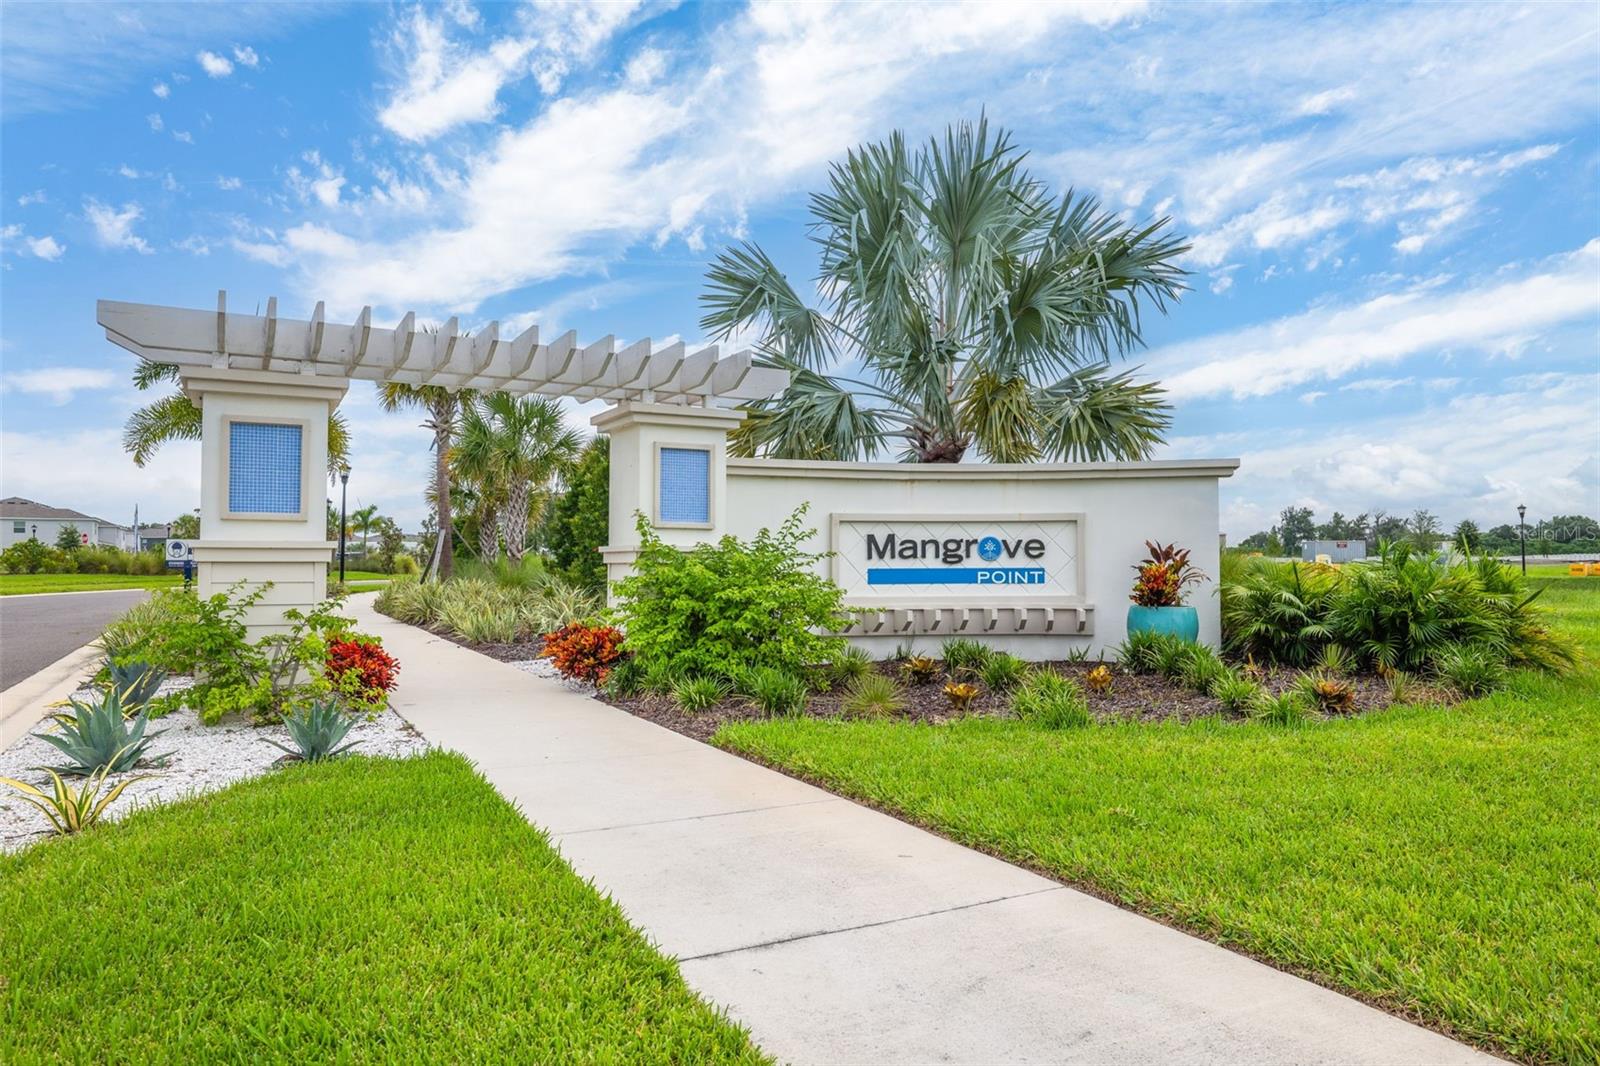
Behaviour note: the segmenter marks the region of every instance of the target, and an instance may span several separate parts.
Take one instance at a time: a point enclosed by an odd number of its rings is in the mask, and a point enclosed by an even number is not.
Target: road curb
[[[53,704],[64,700],[79,688],[88,670],[100,658],[100,652],[92,640],[0,693],[0,749],[4,749],[44,718]]]

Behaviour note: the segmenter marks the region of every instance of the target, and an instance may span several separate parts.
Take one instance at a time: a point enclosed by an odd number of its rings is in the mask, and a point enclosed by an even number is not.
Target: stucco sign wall
[[[1082,599],[1081,514],[1008,514],[947,516],[891,514],[836,514],[832,515],[833,577],[852,602],[994,600],[997,592],[1010,600],[1032,598],[1062,603]]]

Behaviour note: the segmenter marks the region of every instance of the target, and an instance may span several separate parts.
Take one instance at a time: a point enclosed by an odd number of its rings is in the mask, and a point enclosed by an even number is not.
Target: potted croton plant
[[[1191,564],[1188,549],[1147,541],[1148,557],[1134,568],[1139,574],[1131,593],[1127,621],[1127,632],[1153,632],[1170,634],[1190,642],[1198,640],[1199,620],[1196,608],[1182,604],[1185,590],[1203,579],[1204,575]]]

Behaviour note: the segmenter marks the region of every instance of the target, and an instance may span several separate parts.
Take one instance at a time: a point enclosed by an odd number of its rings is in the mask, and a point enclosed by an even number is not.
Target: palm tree
[[[351,533],[359,533],[361,537],[361,550],[363,565],[365,565],[369,548],[368,539],[370,532],[377,528],[380,521],[378,506],[374,504],[350,512],[348,518]]]
[[[459,469],[475,481],[481,495],[491,496],[499,521],[499,533],[511,562],[519,563],[525,553],[535,494],[544,495],[552,479],[571,468],[584,442],[581,434],[565,425],[559,403],[552,399],[494,392],[467,406],[463,417],[460,441],[455,450]]]
[[[391,412],[405,408],[419,408],[427,414],[423,426],[433,432],[434,471],[430,494],[436,512],[437,534],[433,556],[425,568],[423,579],[435,574],[439,580],[448,580],[453,574],[453,551],[454,529],[451,502],[449,453],[458,427],[462,404],[471,398],[471,391],[452,391],[441,386],[419,385],[386,382],[379,387],[380,402],[385,410]]]
[[[1110,359],[1139,346],[1141,300],[1161,311],[1185,289],[1177,259],[1188,247],[1166,232],[1167,218],[1140,228],[1124,224],[1088,197],[1068,193],[1058,201],[1020,167],[1024,157],[1003,130],[991,137],[985,119],[952,127],[913,154],[901,134],[854,151],[830,170],[830,188],[811,198],[812,238],[820,246],[822,309],[810,308],[761,248],[749,243],[725,250],[708,269],[701,325],[718,340],[755,328],[763,363],[790,370],[791,383],[783,395],[748,405],[749,417],[731,442],[739,455],[845,460],[870,457],[897,439],[903,459],[920,462],[958,462],[973,443],[992,462],[1147,458],[1171,421],[1162,389],[1109,370]],[[836,374],[849,363],[860,368],[852,377]]]
[[[200,440],[202,435],[202,417],[200,408],[181,392],[162,397],[134,411],[124,424],[123,445],[138,467],[143,467],[165,443],[176,440]],[[328,470],[330,477],[348,468],[350,443],[347,425],[341,413],[331,412],[328,425]],[[178,365],[140,360],[133,373],[133,384],[143,392],[162,382],[178,382],[180,369]]]

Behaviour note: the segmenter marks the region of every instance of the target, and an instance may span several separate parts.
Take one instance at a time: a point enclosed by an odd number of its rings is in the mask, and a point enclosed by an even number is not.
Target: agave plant
[[[130,785],[148,775],[124,779],[102,794],[109,766],[90,775],[79,787],[70,786],[56,771],[47,769],[52,781],[51,791],[47,792],[25,782],[7,777],[0,777],[0,783],[7,784],[21,793],[20,799],[39,809],[47,818],[58,835],[75,834],[96,824],[109,806]]]
[[[120,664],[109,658],[105,662],[105,669],[109,677],[109,688],[119,693],[124,716],[140,714],[154,696],[168,676],[166,672],[146,662],[132,661]]]
[[[339,756],[361,742],[357,741],[339,746],[354,724],[354,719],[345,713],[332,701],[316,701],[284,717],[283,723],[296,747],[292,748],[268,738],[262,738],[268,743],[305,762],[317,762]]]
[[[127,772],[144,756],[150,742],[165,731],[145,735],[150,720],[141,713],[130,722],[124,711],[121,693],[115,689],[97,693],[93,700],[69,700],[72,710],[52,716],[60,729],[59,733],[39,733],[33,735],[57,748],[71,761],[58,769],[65,774],[80,776],[91,775],[103,769],[111,773]]]

